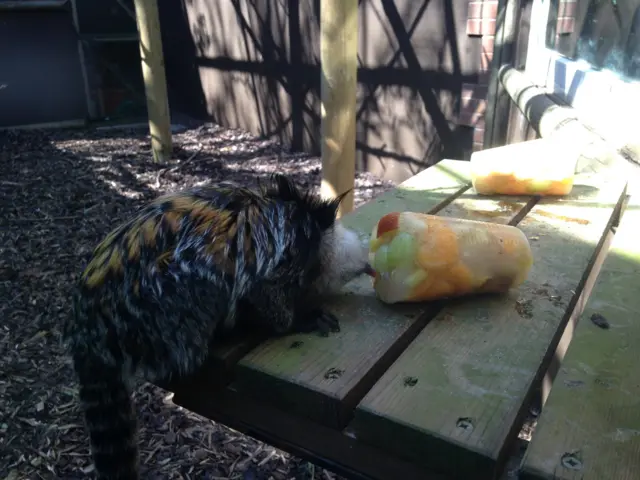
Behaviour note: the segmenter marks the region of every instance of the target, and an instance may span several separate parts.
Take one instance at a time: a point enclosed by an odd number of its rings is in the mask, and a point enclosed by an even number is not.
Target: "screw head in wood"
[[[563,454],[561,458],[561,464],[566,468],[572,470],[582,470],[582,462],[580,458],[578,453],[574,452],[568,452]]]
[[[405,387],[411,387],[415,386],[418,382],[418,380],[416,377],[408,376],[404,378],[403,383]]]
[[[473,425],[472,419],[468,417],[462,417],[457,419],[456,426],[458,428],[469,432],[473,431],[474,426]]]

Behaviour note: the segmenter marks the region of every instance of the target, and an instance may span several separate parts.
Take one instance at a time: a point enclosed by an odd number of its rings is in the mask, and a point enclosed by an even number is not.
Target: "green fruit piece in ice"
[[[395,235],[397,230],[395,230],[386,232],[378,237],[374,237],[375,233],[371,236],[369,244],[369,248],[370,252],[375,252],[379,249],[381,245],[387,244]]]
[[[381,245],[378,249],[375,255],[374,264],[374,269],[378,272],[386,272],[389,270],[388,255],[389,247],[386,245]]]
[[[406,286],[412,289],[416,287],[427,279],[429,275],[428,272],[422,269],[416,269],[413,273],[405,278],[404,282]]]
[[[416,247],[416,243],[412,235],[404,232],[401,232],[396,235],[389,245],[388,260],[388,265],[392,268],[403,264],[407,264],[413,262]]]

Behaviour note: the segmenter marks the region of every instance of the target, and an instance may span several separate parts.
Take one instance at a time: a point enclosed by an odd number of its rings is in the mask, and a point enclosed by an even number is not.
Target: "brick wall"
[[[577,0],[559,0],[557,21],[556,26],[556,42],[564,35],[571,34],[575,28],[575,17],[577,9]]]
[[[475,84],[462,84],[461,105],[458,124],[474,128],[473,145],[473,151],[481,150],[483,146],[484,128],[484,118],[487,101],[488,84],[490,75],[491,61],[493,57],[498,0],[471,0],[468,5],[466,32],[468,36],[477,37],[481,45],[481,51],[479,60],[479,81]]]
[[[479,82],[474,84],[462,84],[461,105],[458,124],[474,128],[473,143],[473,151],[482,150],[484,141],[484,119],[487,103],[487,96],[490,73],[491,61],[493,57],[498,0],[470,0],[468,5],[466,32],[468,36],[477,38],[481,45],[479,63]],[[556,27],[556,41],[574,32],[577,7],[577,0],[559,0]]]

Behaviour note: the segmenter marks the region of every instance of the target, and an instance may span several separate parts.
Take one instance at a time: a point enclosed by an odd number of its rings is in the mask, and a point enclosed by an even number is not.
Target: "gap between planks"
[[[589,301],[591,294],[608,255],[620,220],[628,204],[630,198],[625,187],[620,201],[616,206],[613,212],[609,228],[597,247],[591,261],[591,267],[585,273],[583,280],[584,286],[580,295],[577,299],[564,328],[559,329],[556,337],[550,346],[547,356],[549,364],[547,369],[538,380],[539,391],[536,398],[532,400],[539,411],[543,408],[574,334],[575,328]],[[552,350],[555,344],[555,350]]]
[[[535,378],[532,387],[533,391],[527,403],[538,411],[542,409],[547,399],[560,366],[572,339],[575,328],[588,302],[597,279],[608,254],[615,235],[615,231],[629,199],[625,189],[620,201],[614,209],[608,229],[598,244],[590,261],[577,291],[580,292],[579,296],[574,296],[575,302],[568,307],[569,315],[564,327],[560,326],[550,345],[543,363],[549,364],[545,371],[541,371],[539,377]]]
[[[516,451],[502,462],[504,466],[515,457],[519,458],[528,451],[530,440],[526,440],[526,444],[523,449],[517,445],[519,434],[524,427],[528,411],[534,410],[538,412],[534,424],[531,428],[530,439],[536,433],[536,423],[545,404],[562,361],[572,338],[575,327],[586,306],[603,264],[607,256],[615,231],[615,225],[612,225],[610,231],[606,234],[603,245],[597,255],[592,268],[574,308],[553,356],[542,379],[532,383],[532,392],[523,403],[523,409],[514,424],[514,430],[510,435],[510,439],[505,445],[505,454],[507,450]],[[505,473],[504,468],[499,467],[502,477]],[[521,468],[521,462],[518,461],[517,469]]]

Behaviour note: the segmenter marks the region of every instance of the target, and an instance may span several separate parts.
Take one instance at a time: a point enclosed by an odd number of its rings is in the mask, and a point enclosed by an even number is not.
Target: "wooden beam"
[[[163,53],[157,0],[134,0],[137,26],[140,38],[140,51],[142,70],[145,85],[151,142],[154,160],[156,162],[164,162],[170,158],[172,151],[172,144],[169,109],[165,74]]]
[[[321,195],[326,198],[333,198],[354,187],[355,167],[356,95],[357,76],[358,20],[358,0],[321,0],[320,10],[321,72],[321,94],[322,176]],[[354,198],[352,191],[344,198],[338,213],[339,217],[353,210]]]
[[[396,457],[387,456],[384,452],[368,446],[340,432],[315,423],[291,412],[278,409],[240,394],[231,388],[221,389],[211,388],[212,383],[211,378],[205,378],[202,383],[192,383],[189,389],[176,390],[173,403],[212,420],[318,465],[351,480],[387,480],[391,479],[414,480],[446,480],[445,476],[426,471]],[[213,385],[218,378],[214,376]]]

